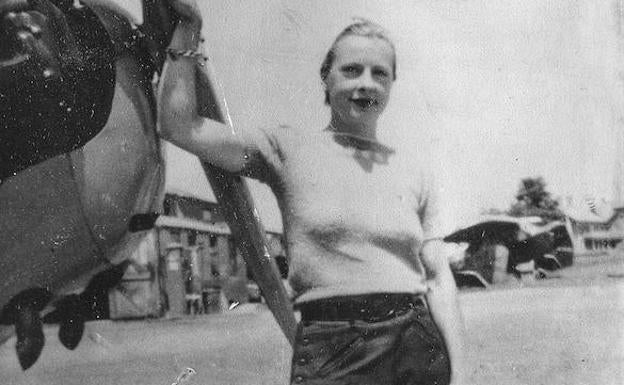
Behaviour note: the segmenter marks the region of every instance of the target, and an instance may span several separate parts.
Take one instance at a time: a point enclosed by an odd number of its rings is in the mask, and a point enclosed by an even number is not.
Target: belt
[[[359,320],[367,322],[378,322],[394,318],[403,314],[412,309],[419,307],[425,307],[425,303],[421,295],[410,294],[372,294],[366,295],[336,297],[308,302],[296,305],[296,307],[301,313],[301,321],[348,321]]]

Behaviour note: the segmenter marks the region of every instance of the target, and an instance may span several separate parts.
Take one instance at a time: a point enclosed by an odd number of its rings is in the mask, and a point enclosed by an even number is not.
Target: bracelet
[[[205,66],[205,63],[210,59],[201,52],[196,50],[180,50],[171,48],[167,48],[166,51],[167,55],[173,60],[176,60],[180,58],[192,58],[197,60],[200,66]]]

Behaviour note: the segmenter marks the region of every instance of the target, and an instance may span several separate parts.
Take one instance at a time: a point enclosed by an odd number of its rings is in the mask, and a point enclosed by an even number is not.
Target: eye
[[[375,69],[373,72],[373,76],[374,76],[381,79],[386,79],[390,77],[390,73],[387,70],[383,69]]]
[[[355,65],[346,65],[341,67],[341,72],[347,77],[355,77],[359,76],[362,71],[362,70],[359,66]]]

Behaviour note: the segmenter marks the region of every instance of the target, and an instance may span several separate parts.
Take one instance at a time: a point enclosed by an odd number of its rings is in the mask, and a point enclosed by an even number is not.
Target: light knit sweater
[[[424,240],[444,236],[443,216],[433,178],[418,165],[405,162],[396,154],[381,154],[338,144],[332,133],[327,131],[308,133],[287,126],[259,130],[253,137],[254,148],[248,150],[244,175],[256,178],[268,184],[275,194],[281,208],[290,267],[289,280],[297,303],[338,296],[374,293],[423,293],[427,290],[424,271],[417,255]]]

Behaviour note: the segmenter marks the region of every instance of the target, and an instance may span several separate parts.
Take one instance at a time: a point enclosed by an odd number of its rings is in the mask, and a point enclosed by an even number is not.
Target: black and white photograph
[[[126,384],[149,385],[533,385],[624,385],[624,1],[620,0],[394,0],[0,0],[0,384],[31,385]]]

